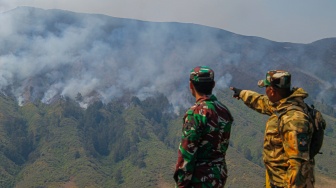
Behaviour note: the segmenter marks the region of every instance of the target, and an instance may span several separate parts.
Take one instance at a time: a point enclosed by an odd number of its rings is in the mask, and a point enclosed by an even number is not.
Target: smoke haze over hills
[[[317,102],[327,122],[323,147],[324,154],[316,157],[316,187],[335,185],[336,169],[330,162],[335,156],[336,150],[335,140],[336,136],[336,110],[329,107],[336,104],[336,38],[328,38],[308,44],[280,43],[257,37],[242,36],[224,30],[193,24],[148,22],[136,20],[116,18],[102,15],[82,14],[59,10],[46,10],[26,7],[22,7],[0,14],[0,20],[3,26],[0,30],[0,122],[0,187],[137,187],[174,187],[173,172],[180,136],[182,114],[171,113],[171,103],[177,113],[185,110],[194,100],[188,90],[189,70],[198,65],[207,65],[215,70],[216,92],[218,99],[226,105],[235,119],[231,132],[229,148],[226,158],[229,172],[227,187],[262,187],[265,173],[262,160],[262,147],[266,116],[249,109],[243,103],[232,98],[228,87],[233,86],[243,89],[252,89],[264,94],[264,89],[257,88],[257,80],[263,79],[267,70],[276,69],[286,69],[292,73],[293,86],[301,86],[310,93],[309,102]]]
[[[45,10],[26,7],[21,7],[0,15],[0,20],[5,26],[0,31],[0,88],[3,92],[15,95],[21,105],[28,101],[40,100],[45,103],[52,102],[54,98],[60,95],[74,99],[79,92],[83,97],[82,106],[86,106],[90,101],[99,99],[106,102],[119,97],[127,93],[133,94],[143,99],[158,92],[165,94],[175,107],[182,105],[188,106],[185,101],[188,90],[188,71],[196,65],[208,65],[215,69],[217,82],[216,89],[222,89],[227,88],[232,84],[249,89],[256,89],[256,80],[261,79],[267,70],[278,68],[287,69],[299,76],[309,77],[306,79],[293,79],[293,85],[306,87],[308,91],[312,91],[312,98],[323,99],[335,105],[336,97],[324,91],[329,90],[335,91],[336,80],[330,71],[336,72],[336,38],[322,40],[308,45],[288,43],[278,43],[255,37],[246,37],[218,29],[192,24],[146,22],[127,19],[120,19],[101,15],[79,14],[66,11],[54,10]],[[312,89],[318,84],[319,89]]]

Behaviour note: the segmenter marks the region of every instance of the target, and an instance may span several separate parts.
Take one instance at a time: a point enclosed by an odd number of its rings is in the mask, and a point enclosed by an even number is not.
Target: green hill
[[[84,109],[80,108],[76,102],[64,97],[51,105],[30,103],[23,106],[18,106],[15,100],[5,96],[0,96],[0,136],[1,146],[0,187],[46,187],[50,188],[63,187],[155,187],[174,187],[174,182],[172,177],[177,156],[177,147],[180,140],[181,120],[183,114],[177,115],[169,111],[171,106],[165,96],[159,94],[143,101],[135,97],[127,99],[112,101],[107,104],[97,102]],[[262,187],[264,182],[264,169],[261,157],[263,138],[264,125],[267,118],[245,107],[242,102],[231,98],[231,91],[217,91],[217,96],[231,111],[235,119],[235,123],[232,129],[230,146],[227,153],[227,160],[229,175],[226,187]],[[336,125],[335,117],[325,115],[328,125],[325,142],[323,148],[323,155],[318,155],[316,160],[317,184],[321,186],[327,186],[336,181],[336,165],[330,162],[336,153],[335,142],[336,136],[333,130]]]

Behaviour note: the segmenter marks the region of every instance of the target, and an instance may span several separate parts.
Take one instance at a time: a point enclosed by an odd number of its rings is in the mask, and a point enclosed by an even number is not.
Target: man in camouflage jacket
[[[209,67],[203,66],[198,66],[191,70],[189,87],[192,94],[196,99],[196,103],[187,111],[183,119],[182,137],[178,152],[178,157],[174,177],[176,183],[176,187],[185,188],[220,187],[224,187],[227,176],[227,169],[225,161],[225,155],[229,142],[231,126],[233,119],[229,111],[224,105],[219,102],[215,96],[211,94],[212,90],[215,85],[214,78],[214,72]]]
[[[266,175],[269,179],[269,184],[265,187],[279,188],[283,187],[290,188],[307,188],[314,187],[313,161],[309,159],[309,145],[311,141],[312,129],[308,116],[301,111],[297,110],[285,111],[289,106],[294,105],[304,108],[304,99],[309,95],[301,88],[296,88],[290,89],[291,81],[291,76],[288,72],[276,70],[270,71],[266,74],[266,79],[258,82],[259,87],[266,87],[266,96],[252,91],[246,90],[242,90],[232,87],[230,88],[235,92],[233,97],[240,99],[249,107],[260,113],[271,116],[266,123],[263,150],[263,158],[266,169]],[[278,115],[282,113],[286,111],[279,119]]]

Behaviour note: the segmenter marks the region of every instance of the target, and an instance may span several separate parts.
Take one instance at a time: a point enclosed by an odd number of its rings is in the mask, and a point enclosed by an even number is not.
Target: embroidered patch
[[[308,140],[308,134],[306,133],[301,133],[297,134],[298,147],[299,151],[304,152],[308,151],[309,147],[307,146],[309,145]]]

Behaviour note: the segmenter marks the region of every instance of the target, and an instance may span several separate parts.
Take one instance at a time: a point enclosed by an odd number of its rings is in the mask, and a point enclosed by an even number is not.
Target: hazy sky
[[[68,10],[76,12],[105,14],[116,17],[131,18],[142,20],[153,21],[193,23],[220,28],[239,34],[251,36],[257,36],[280,42],[286,42],[309,43],[321,39],[331,37],[336,37],[336,0],[171,0],[167,1],[159,0],[0,0],[0,11],[2,12],[20,6],[29,6],[50,9],[54,8]]]

